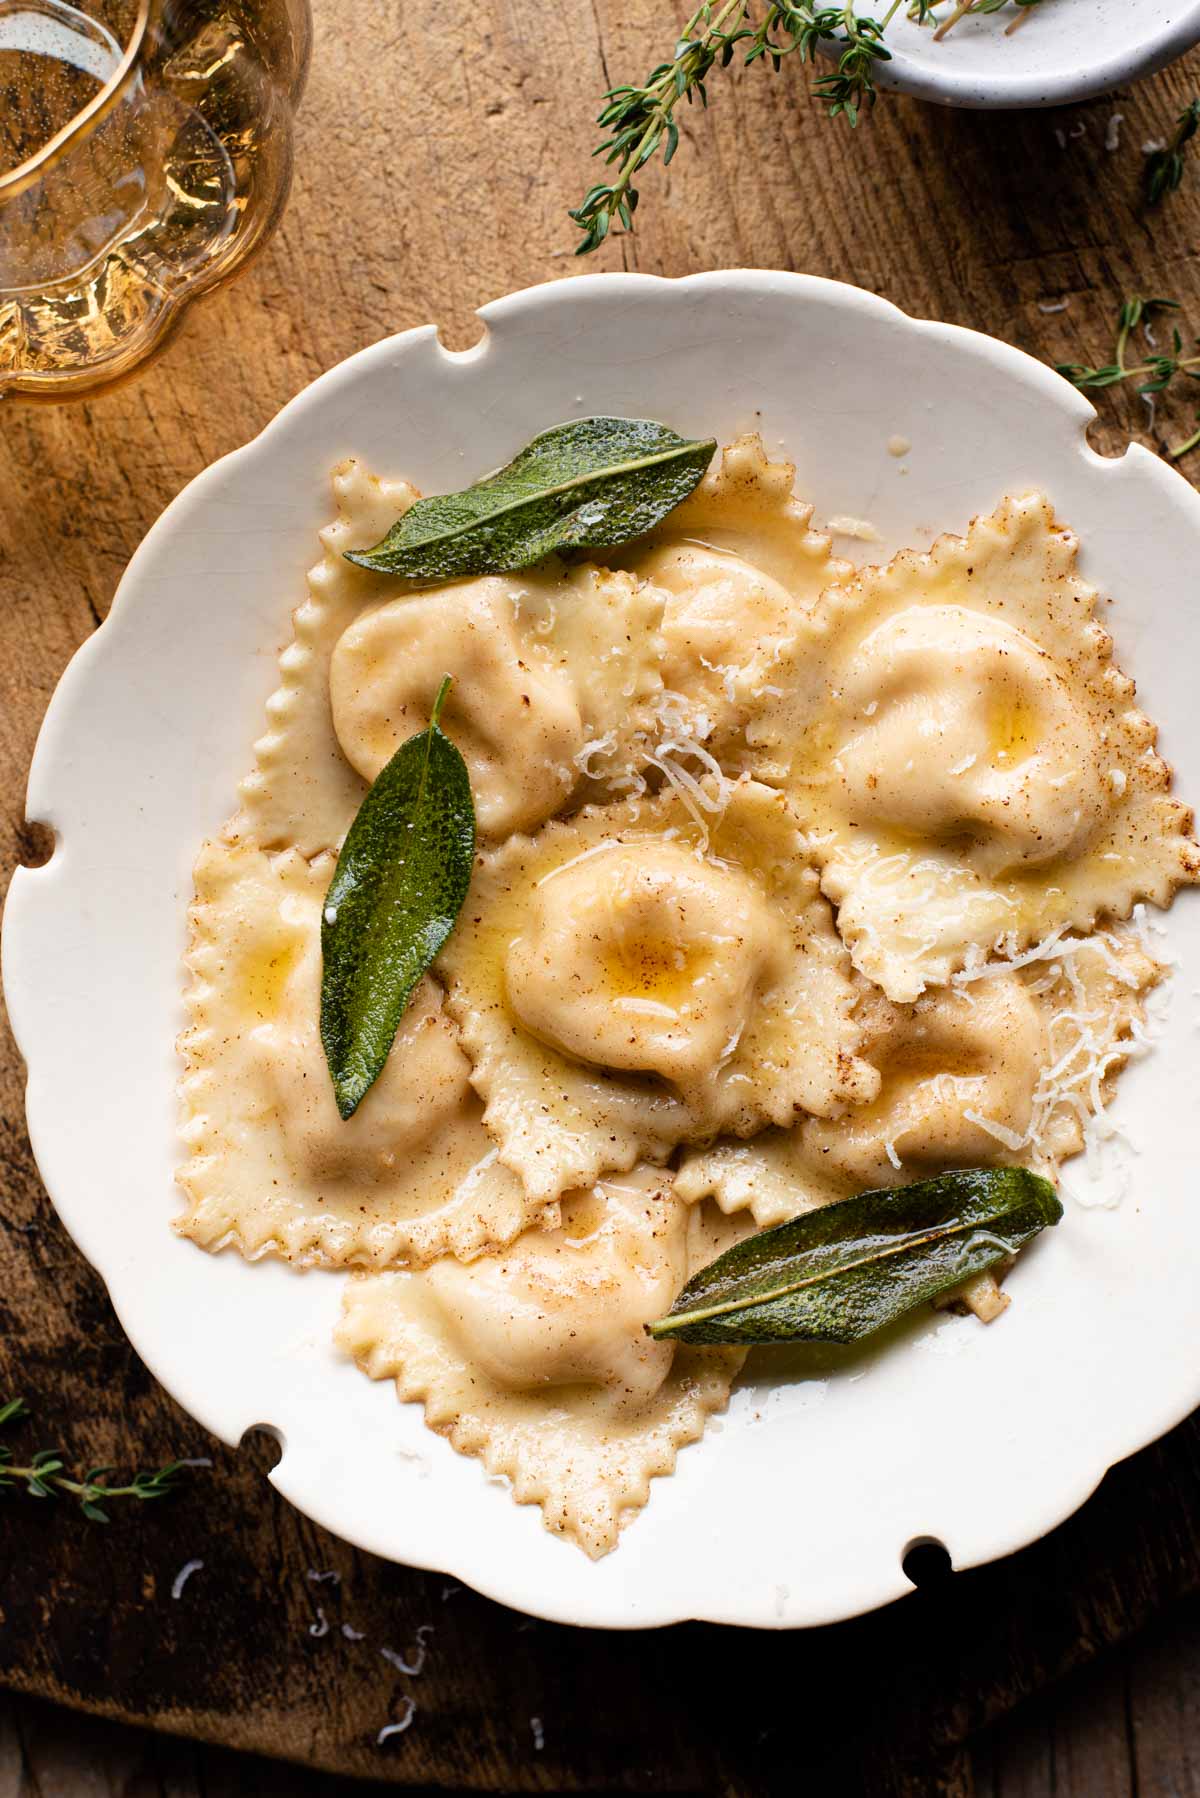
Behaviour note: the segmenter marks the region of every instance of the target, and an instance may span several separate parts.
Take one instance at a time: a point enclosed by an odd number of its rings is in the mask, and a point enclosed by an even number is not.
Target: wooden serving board
[[[443,1579],[370,1560],[310,1527],[266,1485],[264,1444],[233,1453],[211,1443],[160,1391],[126,1345],[100,1285],[59,1228],[36,1176],[23,1129],[21,1071],[9,1041],[0,1064],[0,1394],[24,1391],[39,1413],[16,1443],[60,1442],[78,1463],[150,1464],[177,1455],[213,1457],[169,1503],[119,1512],[106,1531],[65,1508],[13,1499],[0,1514],[0,1680],[17,1690],[160,1728],[408,1785],[484,1791],[793,1790],[930,1792],[963,1790],[957,1748],[970,1732],[1200,1586],[1192,1519],[1200,1499],[1200,1424],[1193,1420],[1113,1474],[1075,1520],[1005,1564],[937,1582],[889,1611],[814,1634],[773,1637],[693,1625],[649,1636],[579,1632],[525,1621]],[[167,500],[214,458],[245,441],[315,374],[386,333],[433,318],[452,347],[474,341],[473,306],[516,287],[577,272],[565,209],[590,181],[591,115],[607,82],[643,74],[669,46],[683,8],[640,0],[484,0],[476,7],[318,0],[315,62],[300,125],[297,185],[282,232],[237,284],[193,312],[164,356],[132,384],[89,403],[48,409],[12,402],[0,412],[0,715],[6,870],[43,849],[21,818],[25,773],[43,708],[71,653],[104,616],[126,559]],[[673,274],[736,264],[791,268],[857,281],[916,313],[984,328],[1050,360],[1108,360],[1116,307],[1131,292],[1172,295],[1200,322],[1200,166],[1152,219],[1138,205],[1143,141],[1162,137],[1200,79],[1198,56],[1151,83],[1065,114],[970,115],[886,99],[855,135],[819,116],[799,66],[713,78],[711,112],[689,112],[676,163],[645,175],[641,230],[587,265]],[[1149,419],[1138,401],[1107,395],[1097,446],[1115,451]],[[420,1675],[402,1674],[381,1650],[411,1658],[422,1625],[434,1626]],[[378,1745],[377,1734],[412,1697],[412,1727]],[[1194,421],[1161,405],[1156,428],[1173,440]],[[204,1561],[175,1599],[171,1584],[190,1559]],[[1105,148],[1113,114],[1123,114],[1119,148]]]

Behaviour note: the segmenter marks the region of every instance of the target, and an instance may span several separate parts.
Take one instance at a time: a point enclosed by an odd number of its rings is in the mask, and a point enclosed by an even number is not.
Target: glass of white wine
[[[262,243],[280,216],[291,181],[293,116],[303,84],[311,41],[307,0],[0,0],[0,397],[15,392],[48,399],[74,397],[127,374],[163,342],[187,301],[228,277]]]

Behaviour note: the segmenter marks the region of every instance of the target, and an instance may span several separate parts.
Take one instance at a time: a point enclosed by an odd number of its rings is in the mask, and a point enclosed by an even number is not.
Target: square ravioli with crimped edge
[[[690,1275],[737,1235],[726,1220],[699,1216],[672,1195],[668,1176],[641,1170],[565,1200],[561,1229],[524,1236],[502,1255],[465,1266],[442,1261],[424,1273],[361,1276],[348,1285],[337,1340],[372,1379],[394,1379],[400,1399],[423,1403],[426,1422],[462,1454],[479,1458],[490,1475],[508,1479],[515,1502],[540,1505],[547,1528],[572,1540],[594,1559],[615,1548],[621,1528],[648,1501],[650,1480],[672,1472],[680,1447],[699,1438],[710,1415],[724,1408],[743,1353],[694,1349],[650,1340],[643,1326],[667,1311]]]
[[[753,747],[785,768],[781,780],[797,803],[855,965],[895,1000],[907,1000],[1003,945],[1018,949],[1059,926],[1088,929],[1100,915],[1126,917],[1139,898],[1165,906],[1178,886],[1200,877],[1200,851],[1190,836],[1192,813],[1170,795],[1170,772],[1155,752],[1156,729],[1134,705],[1134,684],[1111,662],[1112,640],[1095,618],[1096,593],[1076,574],[1077,541],[1039,493],[1004,502],[961,537],[943,537],[925,554],[909,551],[828,590],[774,676],[783,693],[767,701],[748,732]]]
[[[643,1159],[662,1162],[679,1143],[725,1131],[746,1136],[770,1123],[789,1123],[800,1110],[826,1115],[871,1094],[878,1077],[854,1055],[859,1036],[849,967],[786,796],[752,781],[730,784],[717,812],[697,818],[674,792],[620,806],[597,807],[481,854],[459,924],[437,963],[500,1157],[532,1195],[546,1199]]]
[[[352,1119],[339,1118],[319,1036],[320,910],[333,866],[330,857],[307,863],[294,850],[271,857],[246,842],[218,840],[207,844],[197,864],[190,950],[189,1027],[183,1035],[182,1133],[189,1155],[177,1175],[188,1201],[176,1228],[208,1249],[232,1245],[250,1259],[270,1253],[303,1265],[344,1266],[421,1262],[444,1253],[470,1255],[509,1241],[536,1219],[557,1222],[557,1211],[527,1197],[518,1180],[498,1163],[468,1079],[469,1068],[435,982],[426,977],[413,998],[379,1079]]]
[[[660,625],[666,596],[639,575],[584,564],[568,568],[555,558],[519,574],[461,580],[422,590],[407,581],[363,569],[347,561],[345,552],[373,546],[418,497],[406,482],[378,480],[352,459],[333,472],[337,518],[320,533],[324,554],[308,575],[309,596],[295,613],[293,638],[280,656],[280,685],[268,703],[269,730],[256,743],[256,769],[242,782],[239,830],[265,849],[337,850],[368,788],[401,743],[424,728],[443,673],[454,675],[442,722],[468,763],[480,833],[493,839],[535,827],[562,807],[587,774],[591,788],[632,780],[656,725],[656,709],[662,690]],[[603,766],[592,767],[589,757],[599,748]]]
[[[1104,1137],[1106,1106],[1123,1063],[1146,1049],[1146,998],[1167,973],[1132,925],[1088,937],[1055,936],[1017,966],[994,961],[900,1006],[873,992],[863,1000],[861,1053],[881,1076],[877,1097],[836,1120],[802,1119],[792,1130],[768,1130],[749,1142],[720,1141],[685,1153],[675,1190],[691,1203],[711,1195],[728,1214],[746,1209],[763,1228],[866,1189],[895,1186],[959,1166],[1025,1165],[1056,1179],[1062,1162]]]

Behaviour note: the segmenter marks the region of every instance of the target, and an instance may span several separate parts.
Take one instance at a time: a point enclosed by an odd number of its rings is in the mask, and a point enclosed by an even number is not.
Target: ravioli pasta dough
[[[661,669],[667,691],[684,703],[664,719],[668,729],[684,718],[694,738],[736,755],[741,734],[760,702],[773,693],[773,668],[795,634],[798,619],[812,608],[825,586],[852,573],[848,564],[832,555],[829,535],[811,529],[812,506],[798,502],[793,495],[794,470],[789,464],[768,462],[758,437],[741,437],[724,452],[720,464],[644,543],[617,559],[664,593]]]
[[[480,1459],[490,1475],[506,1478],[517,1504],[540,1504],[547,1528],[572,1539],[594,1559],[615,1547],[623,1524],[648,1501],[650,1479],[672,1472],[680,1446],[699,1438],[711,1413],[724,1409],[742,1354],[651,1342],[642,1326],[666,1310],[694,1267],[713,1257],[719,1237],[695,1233],[689,1213],[663,1177],[641,1171],[567,1198],[559,1230],[527,1236],[501,1257],[462,1265],[444,1260],[426,1272],[356,1279],[347,1290],[338,1340],[373,1379],[394,1379],[400,1399],[422,1402],[428,1426],[447,1436],[457,1451]]]
[[[348,460],[334,471],[335,504],[233,821],[200,851],[191,924],[178,1229],[204,1247],[348,1271],[339,1347],[423,1410],[428,1423],[591,1556],[602,1555],[729,1393],[741,1354],[651,1341],[643,1326],[668,1311],[688,1277],[743,1234],[872,1187],[892,1187],[954,1167],[1025,1165],[1055,1178],[1067,1157],[1101,1152],[1117,1073],[1148,1042],[1146,999],[1165,971],[1148,946],[1139,900],[1163,904],[1200,870],[1190,824],[1075,567],[1077,543],[1040,494],[1007,500],[965,533],[854,574],[793,493],[793,470],[745,437],[653,533],[606,556],[418,588],[343,559],[381,539],[417,494]],[[319,1035],[322,909],[338,850],[366,792],[401,744],[425,728],[444,675],[452,679],[441,720],[469,771],[478,827],[475,874],[456,927],[411,1000],[381,1074],[349,1121],[339,1117]],[[989,1273],[957,1295],[986,1321],[1008,1302]]]
[[[1124,918],[1139,898],[1162,905],[1200,870],[1189,810],[1169,795],[1169,771],[1154,752],[1156,729],[1133,704],[1134,684],[1111,663],[1112,640],[1094,618],[1096,595],[1074,572],[1078,543],[1039,494],[1005,502],[960,538],[944,537],[926,554],[908,552],[829,591],[778,675],[783,694],[769,703],[750,731],[753,743],[787,765],[786,784],[797,799],[854,964],[894,1000],[908,1000],[1006,943],[1019,949],[1057,927],[1089,928],[1101,912]]]
[[[368,787],[340,749],[332,724],[329,689],[332,653],[343,631],[378,595],[377,579],[344,559],[346,551],[370,548],[418,496],[407,482],[378,480],[351,458],[333,470],[332,485],[337,517],[320,533],[323,555],[308,575],[308,595],[293,616],[293,639],[280,655],[278,687],[267,702],[268,729],[255,745],[256,766],[241,784],[242,813],[238,820],[239,832],[266,850],[296,849],[306,856],[337,849]]]
[[[586,811],[482,856],[457,929],[442,955],[450,1011],[459,1024],[500,1159],[520,1175],[526,1189],[546,1199],[644,1158],[661,1162],[677,1144],[722,1130],[746,1136],[768,1123],[790,1123],[801,1110],[823,1115],[872,1090],[874,1076],[853,1054],[857,1039],[849,968],[786,797],[754,782],[735,785],[709,831],[673,796]]]
[[[308,864],[294,850],[272,857],[242,841],[207,844],[197,865],[188,1000],[191,1023],[180,1044],[185,1059],[183,1136],[190,1155],[178,1174],[189,1203],[176,1227],[208,1249],[232,1245],[251,1258],[274,1253],[302,1265],[387,1265],[401,1258],[418,1262],[443,1253],[471,1254],[509,1240],[544,1211],[498,1163],[469,1084],[469,1066],[434,981],[424,980],[407,1011],[381,1076],[351,1120],[339,1118],[318,1035],[321,903],[333,869],[329,856]]]
[[[862,1055],[879,1071],[878,1097],[834,1121],[806,1117],[793,1131],[768,1130],[748,1143],[721,1142],[686,1154],[675,1189],[690,1201],[712,1195],[726,1213],[748,1210],[762,1228],[868,1188],[890,1187],[963,1166],[1028,1165],[1054,1179],[1062,1161],[1083,1149],[1088,1122],[1102,1116],[1121,1066],[1144,1043],[1145,998],[1166,972],[1142,945],[1139,932],[1127,928],[1052,943],[1040,957],[1016,971],[994,961],[975,977],[925,994],[915,1003],[897,1006],[876,992],[864,1000]]]
[[[658,629],[665,599],[651,584],[627,575],[585,566],[542,575],[492,576],[454,583],[422,595],[406,595],[368,610],[346,629],[334,649],[330,671],[330,696],[335,733],[345,756],[368,781],[374,780],[403,740],[427,726],[431,699],[429,670],[440,667],[454,676],[442,723],[462,752],[471,776],[479,830],[493,839],[535,827],[566,803],[589,761],[586,744],[603,742],[608,777],[628,775],[630,748],[650,728],[653,698],[662,691]]]

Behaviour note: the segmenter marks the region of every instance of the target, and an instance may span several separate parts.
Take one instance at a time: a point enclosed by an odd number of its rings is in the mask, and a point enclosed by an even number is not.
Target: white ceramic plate
[[[1016,15],[1012,6],[998,14],[967,16],[937,43],[931,29],[911,22],[905,5],[889,24],[885,40],[894,58],[877,69],[877,82],[923,99],[966,108],[1005,109],[1064,105],[1092,98],[1161,69],[1200,40],[1200,0],[1042,0],[1010,36],[1005,30]],[[945,19],[953,8],[944,0],[938,16]]]
[[[1143,1147],[1131,1193],[1116,1210],[1069,1209],[1014,1270],[1012,1309],[991,1329],[970,1319],[917,1322],[899,1344],[741,1387],[724,1422],[683,1454],[611,1557],[593,1565],[423,1426],[420,1413],[337,1358],[330,1344],[341,1278],[206,1254],[171,1234],[181,953],[195,848],[230,813],[329,501],[328,468],[349,451],[430,491],[453,489],[503,461],[540,429],[578,412],[655,416],[692,435],[761,428],[770,450],[790,454],[822,514],[869,517],[884,539],[873,555],[965,523],[1007,492],[1042,483],[1084,539],[1083,571],[1111,594],[1120,660],[1136,674],[1185,791],[1200,795],[1195,570],[1200,563],[1200,499],[1178,474],[1140,447],[1107,461],[1085,445],[1091,405],[1044,366],[982,335],[907,318],[879,297],[789,273],[725,272],[673,282],[635,276],[588,276],[520,293],[484,308],[481,344],[450,355],[427,326],[366,349],[311,385],[253,443],[204,472],[169,508],[130,563],[108,622],[77,654],[53,698],[33,762],[27,812],[57,832],[53,859],[14,877],[4,927],[6,994],[29,1072],[28,1115],[37,1161],[61,1218],[106,1283],[131,1341],[167,1388],[201,1423],[232,1444],[252,1425],[273,1425],[286,1445],[273,1482],[308,1515],[370,1552],[444,1571],[513,1606],[559,1621],[630,1627],[696,1617],[761,1626],[816,1624],[874,1607],[909,1589],[900,1560],[913,1539],[940,1538],[960,1568],[1006,1553],[1058,1523],[1086,1497],[1109,1465],[1160,1434],[1200,1401],[1194,1298],[1200,1279],[1200,1223],[1195,1212],[1194,992],[1200,985],[1200,905],[1186,892],[1169,916],[1169,940],[1181,960],[1166,1038],[1123,1082],[1118,1115]],[[913,445],[902,460],[887,453],[897,433]]]

